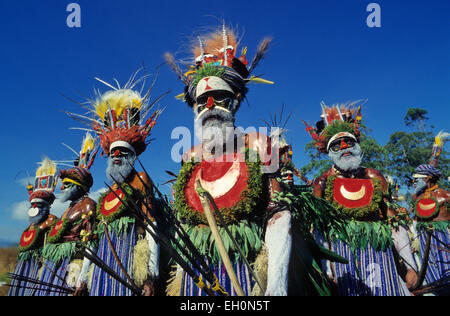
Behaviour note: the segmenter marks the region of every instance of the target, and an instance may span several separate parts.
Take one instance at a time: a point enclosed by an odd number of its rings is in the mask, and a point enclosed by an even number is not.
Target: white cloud
[[[28,200],[24,201],[13,203],[12,208],[11,206],[12,212],[12,218],[15,220],[28,221],[28,211],[30,207],[30,204]],[[70,205],[70,201],[64,203],[59,200],[60,195],[58,195],[55,201],[51,207],[51,214],[52,214],[60,218]],[[97,190],[90,193],[89,197],[95,201],[97,201],[101,194],[108,190],[105,188],[101,188]]]
[[[29,201],[23,201],[21,202],[17,202],[12,205],[12,218],[16,220],[27,220],[28,218],[28,211],[30,207],[30,205]]]

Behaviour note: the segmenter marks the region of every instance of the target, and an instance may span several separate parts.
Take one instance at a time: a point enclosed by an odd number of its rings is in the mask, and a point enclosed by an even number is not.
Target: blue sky
[[[81,7],[82,28],[68,28],[66,7],[71,1],[51,0],[45,1],[0,1],[0,55],[2,119],[0,130],[3,137],[0,174],[2,181],[0,205],[0,240],[17,241],[27,222],[13,217],[13,209],[28,198],[21,181],[27,171],[33,175],[38,161],[45,155],[58,160],[74,158],[61,142],[78,149],[83,132],[68,130],[81,125],[67,117],[62,110],[82,113],[79,107],[64,98],[63,94],[82,101],[80,93],[92,97],[94,87],[105,91],[104,87],[93,79],[97,76],[109,82],[115,77],[122,83],[144,63],[150,71],[161,63],[165,52],[170,51],[181,57],[188,56],[187,43],[193,34],[206,26],[216,26],[222,18],[245,33],[242,42],[249,50],[248,56],[252,57],[259,42],[267,35],[274,38],[270,52],[254,73],[276,82],[274,86],[252,85],[248,96],[251,106],[243,105],[236,118],[240,126],[257,126],[284,103],[295,114],[288,127],[295,154],[294,162],[299,166],[307,163],[304,146],[310,140],[299,119],[314,123],[320,115],[320,100],[330,103],[368,98],[368,102],[363,111],[365,122],[373,131],[372,135],[382,144],[386,143],[391,132],[404,129],[403,118],[408,107],[422,107],[429,111],[430,122],[438,129],[448,129],[450,69],[450,1],[375,1],[381,5],[381,28],[368,28],[366,22],[368,1],[345,0],[341,1],[228,1],[224,2],[117,0],[113,1],[85,0],[76,1]],[[167,67],[162,67],[154,92],[155,97],[169,89],[171,93],[161,103],[166,109],[153,131],[154,141],[141,158],[156,183],[164,183],[168,178],[164,170],[178,171],[179,165],[170,160],[170,150],[176,141],[170,138],[171,130],[178,125],[192,129],[192,114],[189,108],[174,98],[184,87]],[[95,180],[93,192],[104,187],[105,158],[98,157],[92,170]]]

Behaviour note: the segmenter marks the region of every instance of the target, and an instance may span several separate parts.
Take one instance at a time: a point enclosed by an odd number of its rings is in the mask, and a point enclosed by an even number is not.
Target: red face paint
[[[351,147],[343,140],[345,139],[341,139],[341,144],[340,148],[341,150],[344,149]]]
[[[210,96],[207,101],[206,106],[208,109],[212,108],[214,104],[214,99]]]

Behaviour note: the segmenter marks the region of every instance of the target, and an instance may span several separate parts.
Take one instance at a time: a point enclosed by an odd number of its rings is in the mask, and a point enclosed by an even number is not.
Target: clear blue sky
[[[242,43],[249,47],[249,57],[253,56],[256,46],[265,35],[273,36],[274,40],[268,55],[255,72],[277,83],[273,86],[251,85],[248,97],[251,106],[242,106],[236,121],[241,126],[257,126],[284,102],[288,110],[294,110],[294,117],[290,122],[288,139],[293,141],[296,165],[307,163],[303,147],[310,140],[299,119],[314,122],[319,118],[321,100],[329,103],[368,98],[368,103],[363,113],[366,124],[373,129],[373,135],[383,145],[392,131],[404,129],[403,118],[408,107],[422,107],[429,111],[430,122],[438,129],[448,129],[450,70],[450,4],[448,0],[424,1],[377,1],[381,6],[381,28],[369,28],[366,24],[366,7],[371,1],[352,0],[332,1],[196,1],[80,0],[82,24],[79,29],[67,28],[66,23],[68,0],[25,1],[0,1],[0,79],[2,119],[0,130],[3,137],[0,174],[2,181],[0,205],[0,240],[17,241],[27,221],[13,219],[12,206],[27,199],[26,190],[14,177],[23,178],[25,169],[34,174],[37,162],[45,154],[54,159],[69,159],[73,156],[61,143],[78,148],[83,133],[67,129],[81,124],[68,118],[61,110],[81,112],[79,107],[65,99],[62,94],[81,100],[78,92],[92,96],[94,86],[105,89],[94,80],[95,75],[108,81],[114,77],[123,83],[143,62],[150,70],[162,62],[164,51],[176,52],[186,57],[186,43],[192,34],[205,26],[215,26],[221,18],[245,32]],[[153,131],[154,142],[143,155],[142,159],[156,182],[163,183],[168,179],[163,170],[178,171],[179,166],[170,160],[170,149],[176,141],[170,139],[171,130],[176,126],[192,127],[192,115],[189,108],[173,98],[184,88],[168,67],[162,67],[154,96],[170,89],[172,93],[161,102],[166,109]],[[95,178],[94,191],[104,186],[105,158],[99,156],[92,170]]]

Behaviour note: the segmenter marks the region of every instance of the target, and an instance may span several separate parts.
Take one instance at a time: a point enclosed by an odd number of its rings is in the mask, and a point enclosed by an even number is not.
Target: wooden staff
[[[196,190],[199,196],[202,205],[210,228],[217,246],[228,275],[235,290],[238,296],[245,296],[232,265],[231,261],[226,250],[222,239],[219,233],[216,221],[208,201],[204,194],[206,191],[202,187],[198,179],[196,182]]]

